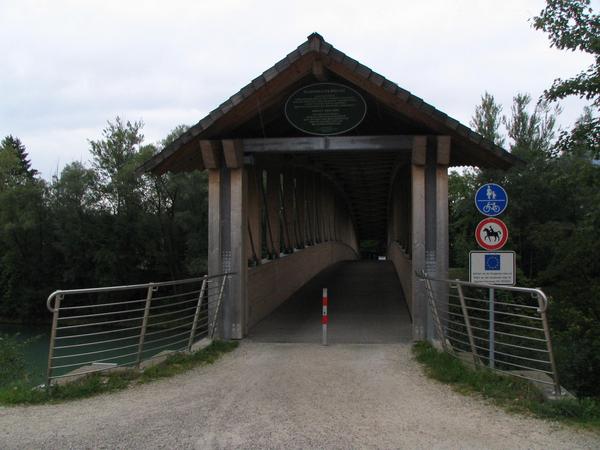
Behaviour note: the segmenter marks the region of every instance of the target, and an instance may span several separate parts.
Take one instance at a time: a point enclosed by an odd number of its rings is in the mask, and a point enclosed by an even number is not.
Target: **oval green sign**
[[[366,103],[364,99],[357,91],[344,85],[335,83],[316,83],[302,88],[293,93],[288,99],[285,105],[285,114],[288,121],[296,128],[306,133],[316,135],[337,135],[350,131],[361,123],[366,114]]]

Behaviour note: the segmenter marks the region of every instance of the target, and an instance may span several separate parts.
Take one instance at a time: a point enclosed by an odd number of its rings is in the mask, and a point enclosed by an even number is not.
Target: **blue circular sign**
[[[506,192],[500,185],[493,183],[489,183],[480,187],[477,191],[475,197],[475,203],[477,208],[483,215],[491,217],[498,216],[506,210],[508,203],[508,197]]]

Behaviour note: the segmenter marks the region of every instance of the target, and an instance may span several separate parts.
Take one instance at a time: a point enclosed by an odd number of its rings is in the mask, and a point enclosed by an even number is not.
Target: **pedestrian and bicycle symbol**
[[[507,227],[502,220],[492,217],[488,217],[480,222],[477,227],[475,233],[475,237],[478,244],[484,249],[492,251],[501,249],[506,243],[508,239],[508,231]]]
[[[494,217],[499,215],[506,210],[508,203],[508,197],[506,192],[500,185],[493,183],[489,183],[480,187],[477,191],[475,197],[475,203],[478,210],[483,214],[490,217]]]

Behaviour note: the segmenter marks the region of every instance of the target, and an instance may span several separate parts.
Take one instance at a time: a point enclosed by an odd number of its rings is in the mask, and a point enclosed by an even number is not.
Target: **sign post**
[[[502,220],[495,218],[506,210],[508,203],[508,195],[502,187],[494,183],[489,183],[480,187],[475,194],[475,204],[480,213],[487,217],[476,226],[475,237],[478,245],[488,251],[471,251],[469,255],[469,265],[470,281],[499,285],[515,285],[515,252],[499,251],[506,243],[508,239],[508,228]],[[488,346],[489,367],[493,369],[495,365],[495,309],[494,288],[489,288],[489,302],[488,319],[489,323]]]
[[[495,317],[494,293],[494,289],[490,287],[489,292],[489,348],[489,367],[494,370],[495,360],[495,335],[494,331],[495,325],[494,321]]]

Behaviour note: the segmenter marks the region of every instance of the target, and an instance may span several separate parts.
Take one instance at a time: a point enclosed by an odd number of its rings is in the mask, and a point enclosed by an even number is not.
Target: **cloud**
[[[240,1],[198,2],[178,0],[165,1],[50,1],[8,0],[0,3],[0,50],[4,62],[0,77],[0,137],[9,133],[19,136],[28,148],[34,166],[46,176],[54,172],[57,160],[87,159],[87,138],[98,136],[108,120],[118,115],[131,120],[144,119],[147,139],[159,140],[180,123],[192,124],[304,41],[309,33],[318,31],[333,45],[466,124],[483,91],[493,92],[508,110],[511,97],[517,92],[529,92],[536,98],[556,77],[573,75],[591,62],[586,55],[551,50],[546,36],[530,27],[528,20],[543,8],[544,1],[506,0],[502,2],[479,0],[384,1],[367,3],[363,1]],[[563,121],[573,121],[582,108],[583,102],[567,101]]]

